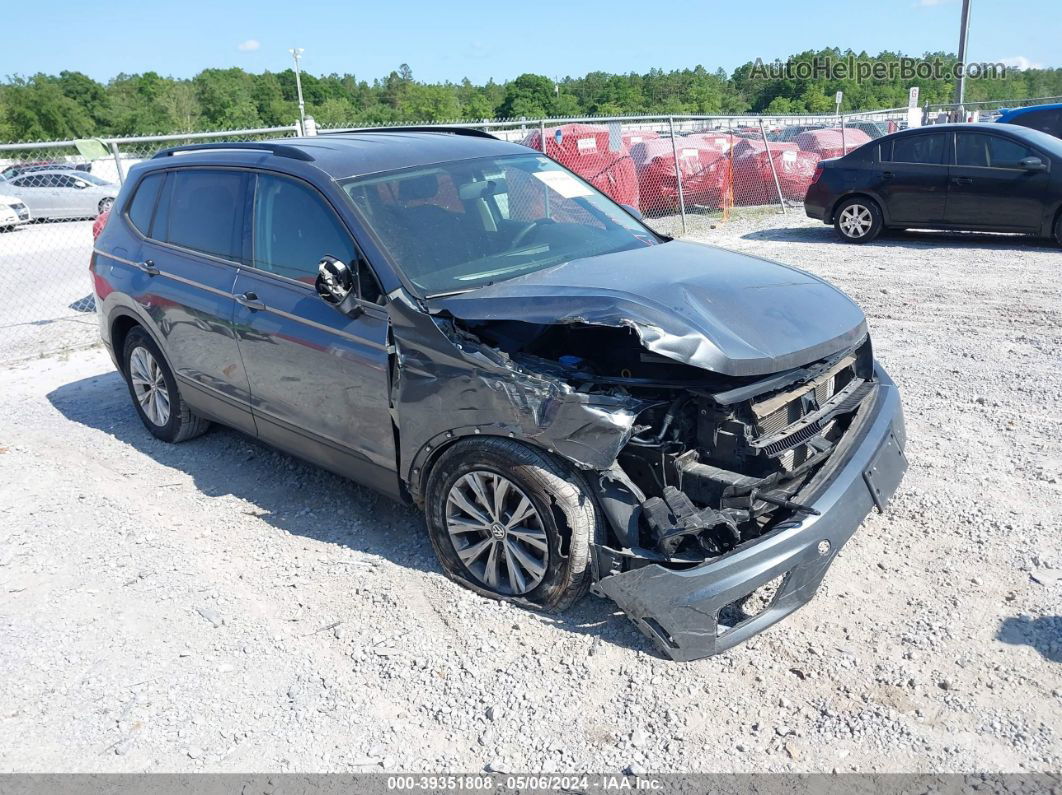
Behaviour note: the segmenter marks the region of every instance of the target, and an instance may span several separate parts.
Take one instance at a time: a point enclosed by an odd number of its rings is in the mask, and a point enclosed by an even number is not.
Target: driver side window
[[[277,176],[261,174],[258,178],[255,203],[253,264],[256,268],[311,285],[315,282],[321,257],[331,255],[345,263],[353,264],[356,254],[355,247],[347,231],[332,209],[314,189],[295,180]]]
[[[356,271],[361,287],[361,299],[370,303],[383,304],[383,296],[374,275],[358,251],[346,228],[331,207],[315,189],[297,180],[261,173],[257,179],[253,226],[253,267],[310,285],[316,282],[319,262],[326,254],[335,257]]]

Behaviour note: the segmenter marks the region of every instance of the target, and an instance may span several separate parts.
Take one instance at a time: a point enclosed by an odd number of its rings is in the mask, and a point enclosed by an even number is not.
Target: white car
[[[109,209],[121,186],[106,181],[89,173],[67,169],[29,171],[10,178],[3,185],[4,192],[16,196],[27,205],[34,218],[94,218]]]
[[[28,223],[31,218],[30,210],[22,200],[15,196],[0,194],[0,231],[10,231],[19,225]]]

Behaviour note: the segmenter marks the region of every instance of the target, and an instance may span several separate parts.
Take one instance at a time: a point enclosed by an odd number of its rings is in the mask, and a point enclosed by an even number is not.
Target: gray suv
[[[405,128],[259,143],[197,145],[166,150],[132,168],[90,262],[102,334],[147,431],[168,442],[184,441],[220,422],[424,510],[429,537],[446,574],[483,595],[547,609],[562,609],[591,589],[614,600],[666,656],[694,659],[729,648],[809,601],[831,562],[871,509],[882,510],[905,472],[903,416],[897,389],[874,359],[863,312],[843,294],[814,276],[782,265],[655,234],[637,216],[540,153],[475,131]]]

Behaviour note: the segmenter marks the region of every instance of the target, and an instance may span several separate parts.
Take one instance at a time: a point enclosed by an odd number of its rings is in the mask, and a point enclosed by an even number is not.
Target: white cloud
[[[244,52],[249,52],[258,50],[261,45],[259,41],[255,39],[248,39],[237,45],[237,49]]]
[[[1044,65],[1033,61],[1025,56],[1013,56],[999,59],[1000,62],[1009,68],[1021,70],[1032,69],[1044,69]]]

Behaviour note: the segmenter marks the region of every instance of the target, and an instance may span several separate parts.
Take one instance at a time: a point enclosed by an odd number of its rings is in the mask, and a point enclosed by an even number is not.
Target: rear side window
[[[162,183],[165,175],[160,173],[156,173],[147,176],[141,181],[131,202],[127,213],[130,221],[136,229],[146,236],[149,236],[151,220]]]
[[[927,134],[901,137],[896,139],[891,143],[892,151],[889,160],[892,162],[926,164],[942,164],[946,139],[944,134]]]
[[[348,264],[355,262],[355,249],[349,234],[330,206],[315,189],[294,180],[263,174],[258,177],[254,219],[254,267],[309,284],[314,284],[321,258],[329,254]]]
[[[175,245],[234,261],[242,260],[242,247],[246,176],[239,172],[210,169],[182,169],[171,172],[161,198],[152,229],[152,237]]]

